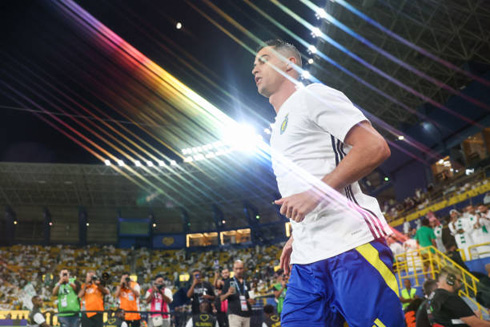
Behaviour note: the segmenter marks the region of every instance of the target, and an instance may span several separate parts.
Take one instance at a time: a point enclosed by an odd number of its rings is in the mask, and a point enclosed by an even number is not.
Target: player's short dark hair
[[[296,60],[296,66],[301,67],[302,67],[302,60],[301,55],[297,48],[292,44],[284,41],[285,40],[279,39],[272,39],[267,41],[266,41],[261,45],[257,48],[257,52],[266,47],[271,47],[275,50],[282,53],[282,54],[286,54],[294,56]]]
[[[271,314],[274,312],[274,307],[272,305],[268,304],[266,305],[265,305],[263,309],[264,311],[264,313]]]
[[[121,276],[127,275],[130,276],[130,273],[128,272],[123,272]]]
[[[430,224],[430,223],[429,219],[425,218],[423,218],[421,222],[422,225],[425,226],[429,226]]]
[[[154,281],[155,280],[159,278],[163,278],[164,280],[164,276],[162,274],[158,274],[154,277]]]

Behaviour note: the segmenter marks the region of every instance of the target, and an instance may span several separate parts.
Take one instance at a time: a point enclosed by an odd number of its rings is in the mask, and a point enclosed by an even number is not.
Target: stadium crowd
[[[102,327],[102,316],[92,311],[105,311],[131,327],[139,327],[141,318],[151,327],[184,326],[207,314],[216,326],[238,326],[245,320],[255,319],[251,313],[255,310],[262,312],[260,319],[269,327],[278,321],[287,288],[287,276],[278,268],[282,244],[268,246],[254,246],[247,248],[233,248],[217,251],[153,250],[145,248],[133,249],[118,249],[111,245],[99,246],[93,245],[82,248],[61,245],[44,247],[35,245],[17,245],[0,249],[0,310],[32,309],[42,304],[44,310],[57,311],[59,322],[68,327],[78,326],[78,320],[71,320],[60,315],[65,305],[77,317],[80,310],[84,313],[81,319],[82,327]],[[431,213],[412,224],[405,222],[402,233],[395,234],[387,240],[394,254],[402,254],[417,248],[433,245],[464,267],[464,261],[470,258],[490,256],[489,246],[476,247],[471,256],[467,249],[472,245],[489,242],[490,212],[483,203],[476,206],[468,205],[460,210],[452,209],[449,217],[438,218]],[[423,299],[419,298],[407,283],[400,293],[400,299],[406,312],[414,312],[414,317]]]

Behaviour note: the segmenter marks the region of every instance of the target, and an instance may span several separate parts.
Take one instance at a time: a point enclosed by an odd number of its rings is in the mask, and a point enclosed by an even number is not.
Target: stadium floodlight
[[[186,148],[181,150],[183,151],[182,152],[184,155],[188,153],[188,149]]]
[[[323,34],[322,33],[320,29],[321,28],[316,27],[315,26],[312,30],[311,34],[314,38],[319,37]]]
[[[208,158],[212,158],[216,157],[216,154],[214,152],[210,152],[206,154],[205,157]]]
[[[193,162],[194,160],[192,156],[191,156],[184,158],[184,162]]]
[[[111,166],[111,161],[108,159],[107,158],[104,162],[106,166]]]
[[[205,158],[204,154],[200,154],[202,153],[198,154],[193,157],[195,161],[196,160],[197,161],[204,160]]]
[[[402,141],[403,140],[406,138],[402,135],[399,135],[398,138],[398,140]]]
[[[158,165],[161,167],[165,167],[166,165],[164,161],[160,160],[158,160]]]
[[[308,47],[308,51],[310,54],[314,54],[317,53],[317,48],[313,45],[309,45]]]
[[[271,134],[271,130],[269,128],[265,128],[264,130],[264,134],[265,133],[269,135]]]
[[[252,126],[248,124],[234,124],[228,127],[224,132],[224,141],[231,147],[230,152],[234,149],[247,152],[251,152],[254,151],[260,139],[260,137]]]
[[[170,165],[173,166],[177,166],[178,165],[176,161],[174,160],[170,160]]]
[[[140,161],[139,160],[135,160],[134,163],[136,167],[141,167],[142,165]]]
[[[310,65],[314,63],[314,59],[310,58],[309,60],[308,58],[308,64],[310,64]]]
[[[311,77],[311,75],[309,71],[305,70],[304,70],[301,75],[303,79],[310,79]]]
[[[152,161],[147,161],[147,166],[149,167],[153,167],[154,165]]]
[[[121,167],[123,167],[125,164],[123,160],[117,160],[118,165]]]
[[[316,11],[316,15],[317,19],[323,19],[327,18],[327,14],[325,10],[322,8],[317,8]]]
[[[177,31],[178,30],[182,29],[183,25],[181,22],[177,22],[176,27]]]

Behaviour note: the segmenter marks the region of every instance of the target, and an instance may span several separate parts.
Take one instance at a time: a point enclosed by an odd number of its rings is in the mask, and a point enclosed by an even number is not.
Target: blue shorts
[[[398,287],[396,279],[392,271],[393,256],[390,249],[383,240],[376,240],[331,258],[305,265],[293,265],[281,318],[281,326],[342,327],[346,321],[349,327],[398,327],[405,326],[405,321],[401,303],[398,296]]]

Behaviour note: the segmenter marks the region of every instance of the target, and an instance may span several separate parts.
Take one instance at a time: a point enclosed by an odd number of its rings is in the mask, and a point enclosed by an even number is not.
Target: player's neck
[[[294,93],[297,91],[296,87],[294,83],[288,80],[286,80],[281,86],[281,88],[276,92],[269,97],[269,101],[270,103],[274,108],[277,114],[280,109],[285,101]]]

